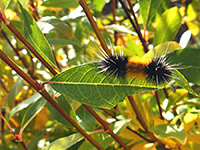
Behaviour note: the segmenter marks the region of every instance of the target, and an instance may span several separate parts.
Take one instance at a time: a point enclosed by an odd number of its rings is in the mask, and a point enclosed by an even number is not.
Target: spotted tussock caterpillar
[[[173,78],[172,74],[172,70],[177,69],[173,67],[175,66],[173,65],[169,65],[169,64],[166,59],[166,55],[164,55],[159,58],[149,58],[138,56],[124,56],[120,51],[120,55],[117,55],[116,49],[115,51],[115,55],[114,52],[113,47],[111,47],[112,53],[111,55],[106,54],[103,50],[100,50],[102,56],[98,55],[98,56],[101,60],[101,61],[98,68],[100,69],[99,73],[105,72],[109,72],[109,76],[115,76],[116,78],[120,77],[124,78],[129,77],[140,80],[143,79],[154,83],[157,85],[167,82],[167,83]]]

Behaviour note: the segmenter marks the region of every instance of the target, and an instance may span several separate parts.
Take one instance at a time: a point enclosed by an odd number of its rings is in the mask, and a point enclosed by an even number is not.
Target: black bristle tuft
[[[102,72],[106,72],[106,71],[110,72],[110,75],[115,75],[117,77],[125,77],[126,73],[126,65],[128,61],[128,57],[122,56],[118,56],[113,55],[109,56],[103,60],[100,64],[100,68],[102,69]]]
[[[169,80],[171,77],[172,72],[170,70],[166,64],[165,61],[164,61],[161,59],[156,59],[152,60],[150,64],[146,66],[145,71],[145,72],[147,75],[147,79],[154,82],[158,85],[158,84],[163,83],[166,81],[170,81]]]

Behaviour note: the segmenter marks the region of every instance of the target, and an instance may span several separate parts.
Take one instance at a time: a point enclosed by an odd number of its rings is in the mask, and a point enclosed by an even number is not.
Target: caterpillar
[[[124,78],[127,77],[131,77],[137,79],[145,79],[151,82],[153,82],[157,85],[167,82],[172,78],[172,70],[176,68],[172,68],[166,60],[166,56],[164,55],[159,58],[154,58],[154,59],[137,56],[122,56],[114,55],[112,51],[112,55],[108,55],[102,52],[103,56],[102,58],[101,56],[101,61],[98,68],[102,69],[98,73],[105,72],[109,72],[110,76],[120,77]]]

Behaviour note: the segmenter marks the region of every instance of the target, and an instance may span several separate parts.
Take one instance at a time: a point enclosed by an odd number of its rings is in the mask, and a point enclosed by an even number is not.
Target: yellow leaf
[[[137,141],[144,140],[136,134],[126,128],[120,133],[120,137],[131,140],[135,140]]]
[[[188,134],[187,137],[187,143],[191,142],[198,143],[200,144],[200,135],[196,134]]]
[[[153,118],[154,122],[154,126],[156,126],[162,124],[167,124],[167,121],[165,120],[163,120],[157,117],[155,117]]]
[[[187,12],[187,20],[190,21],[191,21],[197,18],[197,12],[195,10],[194,6],[192,4],[192,3],[188,5]]]
[[[17,15],[17,13],[10,9],[6,9],[5,12],[6,17],[10,20],[13,20],[20,21],[20,19]]]
[[[181,126],[183,126],[186,132],[193,127],[194,124],[197,120],[198,116],[197,114],[193,114],[189,112],[190,113],[188,113],[185,115],[182,123]]]
[[[178,149],[179,145],[179,144],[175,142],[171,139],[169,138],[165,138],[167,139],[159,139],[165,146],[165,148],[170,149]]]
[[[12,141],[17,139],[15,137],[12,133],[10,134],[5,135],[5,140],[8,141]]]
[[[181,7],[179,10],[182,17],[186,16],[185,15],[185,10],[186,8],[185,7]]]
[[[130,149],[133,150],[156,150],[156,144],[154,143],[140,143],[135,145]]]
[[[189,29],[192,34],[192,35],[196,36],[199,32],[200,31],[199,26],[189,21],[186,21],[186,23]]]

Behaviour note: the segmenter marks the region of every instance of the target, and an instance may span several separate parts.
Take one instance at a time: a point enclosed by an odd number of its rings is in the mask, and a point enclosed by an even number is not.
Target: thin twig
[[[86,131],[81,128],[76,121],[73,120],[65,111],[54,99],[54,98],[50,96],[48,92],[36,81],[31,78],[9,58],[8,58],[2,50],[0,50],[0,58],[6,63],[15,71],[27,82],[49,102],[59,113],[81,133],[85,138],[89,141],[98,149],[103,150],[103,148],[90,136],[86,133]]]
[[[34,71],[33,73],[32,68],[29,64],[25,58],[25,56],[24,58],[20,52],[19,54],[19,52],[16,48],[10,41],[6,34],[2,29],[1,32],[3,36],[6,40],[10,46],[11,46],[15,53],[19,58],[20,61],[21,59],[21,61],[24,66],[28,71],[28,72],[32,78],[36,78],[34,76]]]
[[[96,119],[100,122],[106,132],[112,136],[125,150],[129,150],[128,146],[117,136],[107,124],[101,117],[100,118],[98,114],[97,116],[97,113],[90,107],[88,105],[82,104]]]
[[[162,114],[162,110],[160,100],[158,95],[158,91],[153,91],[153,94],[156,99],[159,110],[160,117],[163,121],[164,119],[164,118]]]
[[[166,88],[163,88],[163,92],[164,92],[166,98],[169,98],[168,92],[167,92]]]
[[[78,2],[82,7],[92,27],[96,35],[99,40],[104,51],[109,55],[110,55],[110,52],[103,37],[100,32],[94,20],[89,8],[88,7],[85,1],[86,0],[77,0]]]
[[[3,121],[5,122],[7,126],[15,137],[18,142],[20,142],[20,143],[25,150],[29,150],[28,149],[22,139],[17,135],[9,124],[4,117],[2,113],[0,113],[0,115]]]
[[[138,109],[134,99],[133,96],[128,96],[129,101],[136,115],[138,120],[144,129],[152,140],[152,141],[156,142],[154,141],[157,141],[156,137],[150,132],[147,125],[143,119],[141,114]]]
[[[130,131],[136,134],[140,137],[147,141],[147,142],[152,143],[153,141],[145,137],[138,132],[139,131],[134,130],[127,126],[126,128]],[[100,108],[101,110],[105,112],[105,113],[109,115],[115,119],[117,120],[115,121],[119,121],[118,117],[117,119],[116,117],[117,116],[115,116],[111,113],[104,109]]]
[[[126,14],[134,29],[136,33],[137,33],[140,40],[143,46],[145,54],[146,53],[148,52],[148,48],[146,43],[141,34],[140,34],[138,29],[132,19],[131,16],[130,16],[128,11],[123,1],[121,0],[119,0],[119,1],[123,8]]]

